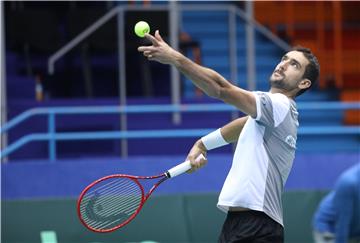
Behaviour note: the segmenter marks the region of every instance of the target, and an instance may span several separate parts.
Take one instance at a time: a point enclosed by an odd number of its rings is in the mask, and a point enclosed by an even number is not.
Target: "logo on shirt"
[[[291,135],[288,135],[285,140],[286,143],[291,147],[295,149],[296,147],[296,142],[295,138]]]

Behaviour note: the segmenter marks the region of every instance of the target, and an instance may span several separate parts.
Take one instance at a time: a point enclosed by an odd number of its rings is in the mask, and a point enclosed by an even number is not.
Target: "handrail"
[[[67,53],[95,31],[112,18],[117,15],[118,31],[118,67],[119,73],[118,77],[120,105],[125,107],[126,103],[126,67],[124,61],[124,54],[125,50],[124,43],[124,11],[141,10],[153,11],[156,10],[168,10],[171,14],[170,21],[171,25],[170,32],[170,42],[176,49],[176,38],[178,30],[174,26],[178,26],[177,19],[174,15],[174,11],[180,10],[214,10],[218,11],[224,10],[228,12],[231,17],[233,24],[229,26],[229,33],[236,33],[236,16],[242,18],[247,24],[249,33],[252,33],[249,37],[253,38],[253,28],[258,30],[283,49],[286,50],[290,49],[289,45],[273,34],[263,26],[254,20],[253,16],[250,16],[240,9],[235,6],[227,4],[207,5],[191,4],[177,5],[171,2],[171,6],[167,5],[157,6],[119,6],[115,7],[101,17],[68,43],[48,58],[48,73],[53,75],[55,62]],[[247,46],[247,59],[249,64],[248,71],[248,89],[253,90],[256,82],[255,78],[254,53],[255,53],[252,39],[248,39],[249,46]],[[171,70],[171,94],[172,104],[176,105],[180,104],[180,81],[178,71],[173,67]],[[237,70],[236,65],[237,61],[236,48],[236,39],[230,38],[230,64],[231,78],[237,83]],[[123,113],[121,116],[121,130],[126,132],[127,128],[126,117]],[[176,125],[181,119],[178,113],[173,113],[173,121]],[[122,148],[126,147],[126,141],[122,140]],[[122,149],[123,156],[126,156],[126,149]]]
[[[120,12],[127,10],[133,11],[136,10],[145,10],[149,9],[154,10],[168,10],[168,6],[153,6],[145,8],[142,6],[117,6],[112,9],[97,20],[78,35],[57,51],[49,57],[48,62],[48,74],[54,74],[54,63],[64,55],[85,39],[104,24]]]
[[[189,137],[201,136],[205,134],[210,132],[211,129],[184,129],[180,130],[148,130],[126,131],[113,131],[91,132],[78,132],[56,133],[39,133],[26,135],[22,137],[12,144],[3,150],[0,154],[0,158],[6,157],[10,154],[26,144],[33,141],[55,141],[78,140],[88,140],[93,139],[97,140],[118,139],[151,138]],[[52,161],[56,159],[55,150],[51,151],[53,152],[49,152],[49,156]]]
[[[81,106],[69,107],[33,108],[22,113],[12,119],[7,123],[0,127],[0,134],[5,132],[27,119],[35,115],[54,114],[96,114],[103,113],[101,114],[116,113],[159,113],[182,112],[229,112],[238,110],[235,107],[224,104],[191,104],[169,105],[139,105],[117,106]],[[300,110],[339,110],[360,109],[360,102],[297,102],[297,108]]]
[[[54,71],[54,63],[60,58],[67,53],[82,41],[85,39],[95,31],[101,26],[118,13],[119,9],[118,8],[120,7],[115,7],[115,8],[111,10],[92,24],[92,25],[87,28],[76,37],[49,57],[48,62],[48,73],[53,75]]]
[[[211,131],[213,129],[187,129],[165,130],[149,130],[127,131],[112,131],[90,132],[78,132],[56,133],[55,116],[61,114],[65,115],[74,114],[104,114],[119,113],[123,114],[130,113],[160,113],[183,112],[229,112],[236,111],[236,108],[225,104],[183,104],[181,105],[144,105],[122,106],[59,107],[43,108],[35,108],[24,112],[19,115],[0,128],[0,133],[4,133],[30,117],[37,115],[48,115],[48,132],[25,135],[1,151],[0,158],[4,158],[19,148],[32,141],[49,141],[49,157],[51,161],[56,160],[56,141],[63,140],[106,139],[123,139],[146,138],[183,137],[196,137],[201,136]],[[298,110],[339,110],[360,109],[360,102],[298,102]],[[325,135],[334,134],[360,134],[360,126],[330,126],[322,127],[317,126],[315,127],[302,127],[298,130],[300,135],[319,134]]]
[[[249,17],[246,13],[246,12],[239,8],[235,6],[231,6],[224,4],[213,5],[209,5],[205,6],[200,4],[184,4],[180,6],[181,11],[182,10],[190,11],[193,10],[205,10],[209,11],[213,10],[214,11],[228,11],[230,12],[235,10],[237,16],[238,16],[247,22],[248,22],[254,26],[257,30],[268,38],[281,48],[286,51],[290,49],[291,49],[290,45],[277,36],[275,35],[268,29],[253,18]]]
[[[291,46],[283,40],[277,36],[267,28],[254,19],[249,18],[249,16],[242,10],[238,8],[236,8],[236,14],[247,21],[252,25],[253,25],[255,29],[256,29],[265,36],[272,41],[282,49],[285,51],[289,51],[291,48]]]
[[[49,141],[55,143],[56,141],[79,140],[88,140],[95,139],[93,140],[124,139],[149,138],[179,138],[200,137],[213,131],[215,129],[171,129],[169,130],[148,130],[126,131],[112,131],[90,132],[77,132],[55,133],[40,133],[25,135],[15,142],[11,144],[0,153],[0,158],[4,158],[24,145],[33,141]],[[300,127],[298,133],[300,135],[321,135],[354,134],[360,134],[360,126],[349,126],[345,127],[341,126],[328,126],[324,127],[320,126],[315,126],[313,127]],[[54,149],[53,151],[49,153],[50,160],[54,161],[56,158]]]
[[[145,7],[144,6],[133,6],[119,6],[115,7],[103,16],[96,21],[77,36],[49,57],[48,62],[48,73],[53,75],[54,69],[54,63],[73,48],[85,39],[100,27],[117,14],[122,11],[147,10],[169,10],[169,6],[149,6]],[[284,50],[289,50],[291,47],[284,41],[254,19],[249,17],[244,11],[235,6],[231,6],[224,4],[209,5],[193,4],[179,5],[179,10],[193,11],[200,10],[205,10],[209,11],[213,10],[220,11],[226,11],[230,12],[235,10],[236,13],[239,17],[253,25],[257,30],[268,38],[281,48]]]

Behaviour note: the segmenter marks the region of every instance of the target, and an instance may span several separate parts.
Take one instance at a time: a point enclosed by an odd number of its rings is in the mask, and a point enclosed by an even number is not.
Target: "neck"
[[[280,93],[286,96],[291,99],[294,99],[295,98],[295,94],[292,94],[294,93],[290,91],[290,92],[283,89],[275,88],[276,87],[271,87],[271,88],[269,92],[274,94],[276,93]]]

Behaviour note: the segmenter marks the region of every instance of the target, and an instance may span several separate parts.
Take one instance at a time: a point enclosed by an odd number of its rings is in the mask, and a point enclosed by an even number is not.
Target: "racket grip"
[[[166,174],[170,178],[177,176],[184,173],[190,169],[191,169],[191,164],[189,160],[186,161],[168,170]],[[197,161],[201,159],[205,159],[204,155],[202,154],[201,154],[196,158],[196,162]]]

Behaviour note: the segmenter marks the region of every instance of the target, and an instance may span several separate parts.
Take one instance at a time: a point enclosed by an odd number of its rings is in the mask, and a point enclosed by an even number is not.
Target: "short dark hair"
[[[308,88],[300,90],[296,95],[297,96],[301,95],[303,93],[312,87],[317,83],[319,77],[320,69],[320,65],[317,58],[312,52],[309,48],[307,48],[300,46],[296,46],[292,48],[292,51],[295,51],[302,52],[305,57],[309,62],[309,64],[305,67],[305,71],[303,77],[303,79],[308,79],[311,81],[311,85]]]

